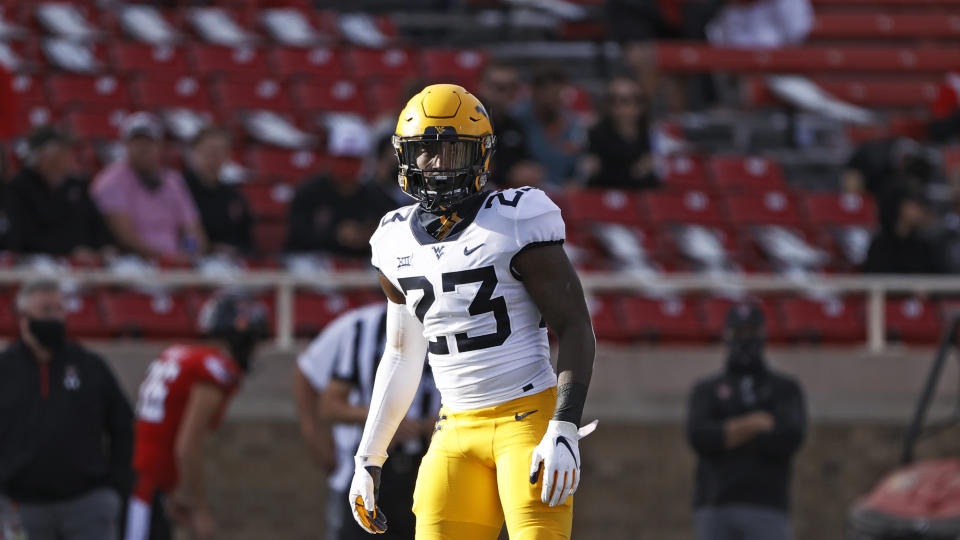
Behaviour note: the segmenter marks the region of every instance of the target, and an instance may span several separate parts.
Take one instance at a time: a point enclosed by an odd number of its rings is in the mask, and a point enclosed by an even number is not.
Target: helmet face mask
[[[399,184],[408,195],[420,201],[425,210],[432,211],[450,207],[476,193],[485,185],[488,173],[483,170],[483,164],[492,153],[493,137],[452,136],[448,137],[427,135],[419,137],[394,137],[394,144],[400,164]]]
[[[495,143],[491,125],[485,110],[479,100],[461,87],[447,84],[429,86],[410,100],[402,112],[392,141],[399,163],[398,184],[403,191],[418,201],[424,210],[433,211],[449,208],[481,190],[486,183]]]

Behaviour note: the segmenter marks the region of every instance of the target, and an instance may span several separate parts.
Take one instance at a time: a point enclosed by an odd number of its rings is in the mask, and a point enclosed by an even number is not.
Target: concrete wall
[[[934,350],[925,348],[892,348],[883,354],[873,355],[858,347],[840,348],[788,347],[771,349],[769,359],[774,367],[797,378],[805,388],[811,417],[817,421],[905,422],[910,416],[931,364]],[[686,394],[695,380],[721,368],[723,353],[720,347],[617,347],[602,346],[599,350],[585,414],[599,417],[603,421],[678,421],[683,418]],[[264,348],[230,411],[230,419],[291,419],[294,413],[289,391],[290,375],[295,355]],[[89,344],[110,361],[132,397],[148,364],[162,347],[162,343],[114,342]],[[948,410],[957,400],[958,363],[950,361],[942,377],[937,403],[940,411]]]
[[[690,497],[694,459],[683,438],[681,424],[686,393],[693,380],[721,366],[722,351],[716,348],[600,348],[586,415],[601,418],[600,430],[582,443],[584,478],[576,502],[574,538],[590,540],[691,540]],[[812,431],[795,464],[793,520],[798,540],[840,540],[845,512],[851,502],[869,489],[896,464],[904,429],[930,365],[931,349],[894,349],[882,355],[870,355],[857,348],[787,348],[770,351],[771,362],[804,383],[813,420]],[[309,464],[294,422],[288,387],[293,355],[265,350],[233,406],[228,421],[215,437],[208,469],[211,500],[225,539],[316,539],[321,536],[325,478]],[[159,345],[115,342],[92,345],[109,358],[131,396]],[[960,438],[954,430],[921,445],[921,456],[960,455]],[[938,403],[941,413],[956,402],[959,372],[952,363],[944,376]]]

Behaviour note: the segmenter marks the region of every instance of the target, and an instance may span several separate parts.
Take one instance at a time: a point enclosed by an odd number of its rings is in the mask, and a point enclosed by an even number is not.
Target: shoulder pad
[[[483,209],[496,209],[501,216],[515,220],[523,220],[533,218],[551,212],[559,212],[557,205],[540,189],[528,187],[500,190],[489,195],[483,205]]]
[[[401,222],[406,222],[409,218],[416,205],[409,205],[398,209],[387,212],[380,220],[378,230],[387,227],[394,223]]]

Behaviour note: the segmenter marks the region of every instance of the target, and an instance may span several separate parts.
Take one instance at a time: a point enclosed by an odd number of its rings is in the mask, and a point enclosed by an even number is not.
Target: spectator
[[[395,206],[383,197],[379,189],[368,183],[359,182],[354,179],[323,175],[319,175],[304,182],[298,187],[291,203],[286,248],[287,252],[306,252],[319,251],[330,255],[351,256],[369,256],[369,239],[384,214]]]
[[[927,204],[923,196],[915,189],[889,189],[881,200],[878,208],[880,227],[871,242],[863,268],[863,272],[874,273],[919,274],[934,274],[943,272],[943,262],[938,250],[923,234],[929,219]]]
[[[137,406],[136,445],[133,463],[138,478],[128,509],[125,540],[172,540],[171,520],[187,531],[193,540],[209,540],[216,527],[205,497],[204,450],[206,441],[222,420],[231,399],[249,368],[257,343],[267,335],[268,325],[265,306],[241,294],[220,294],[207,301],[201,309],[198,328],[208,338],[215,339],[222,348],[212,344],[176,344],[165,348],[151,364],[140,388]]]
[[[233,255],[250,253],[253,249],[252,231],[253,219],[247,202],[243,195],[236,187],[221,182],[220,176],[221,170],[230,157],[230,135],[225,129],[214,126],[209,126],[200,130],[192,140],[183,172],[183,177],[190,191],[199,213],[210,251]]]
[[[544,168],[531,159],[524,127],[511,112],[515,104],[520,82],[516,68],[509,64],[500,62],[491,62],[484,67],[479,87],[479,98],[486,108],[491,120],[497,131],[497,147],[492,159],[492,173],[488,181],[490,187],[505,187],[536,186],[542,184],[545,174]]]
[[[708,25],[706,31],[709,40],[713,45],[753,49],[768,49],[800,44],[804,40],[813,26],[814,12],[809,0],[734,0],[726,3]]]
[[[364,181],[375,191],[379,192],[377,204],[389,209],[411,204],[415,201],[400,189],[398,181],[398,162],[395,150],[392,143],[392,131],[378,139],[370,156],[368,165],[369,173]]]
[[[960,138],[960,71],[951,71],[946,74],[944,80],[938,85],[936,98],[931,105],[932,119],[928,127],[928,133],[931,139],[936,142],[946,142]]]
[[[725,370],[696,384],[690,396],[687,421],[687,437],[698,458],[694,500],[695,540],[738,540],[742,539],[785,540],[792,538],[788,520],[791,461],[803,442],[806,426],[806,416],[802,389],[795,380],[768,369],[764,357],[764,319],[762,311],[754,304],[742,303],[733,306],[727,314],[724,337],[728,349]]]
[[[649,121],[647,114],[647,105],[639,85],[633,79],[626,77],[616,77],[608,83],[603,117],[589,132],[588,156],[585,160],[589,186],[608,188],[641,188],[658,187],[659,181],[653,170],[653,160],[650,152]]]
[[[923,147],[915,140],[904,138],[886,138],[865,143],[859,146],[850,158],[842,177],[842,187],[846,192],[861,193],[866,192],[879,199],[888,188],[902,189],[901,184],[909,184],[911,189],[924,189],[932,176],[933,168]]]
[[[0,471],[0,492],[18,503],[23,524],[30,540],[96,540],[116,538],[121,502],[129,490],[132,447],[132,411],[112,372],[102,358],[67,339],[64,304],[58,282],[36,281],[24,285],[16,299],[20,337],[0,354]]]
[[[330,477],[326,522],[327,530],[323,537],[332,540],[362,540],[370,537],[354,521],[350,507],[344,504],[354,470],[354,458],[360,442],[372,392],[375,372],[384,348],[383,334],[386,317],[386,304],[381,303],[349,311],[328,325],[299,358],[294,373],[294,392],[301,428],[313,455],[319,456],[322,464],[327,464],[329,442],[322,422],[335,422],[333,429],[336,468]],[[381,497],[378,502],[388,520],[388,528],[383,539],[410,539],[414,537],[413,493],[418,466],[434,428],[434,419],[440,407],[440,397],[427,367],[409,412],[400,425],[383,472]]]
[[[586,136],[584,129],[577,117],[567,109],[562,96],[568,87],[567,76],[561,69],[546,67],[537,71],[532,80],[532,98],[518,109],[517,116],[527,136],[529,148],[533,157],[546,171],[546,182],[556,187],[578,182],[577,175],[577,165],[580,154],[584,147]]]
[[[142,257],[185,263],[205,251],[205,239],[195,206],[180,174],[164,167],[162,161],[163,131],[153,114],[138,112],[126,118],[121,128],[121,134],[125,141],[126,158],[110,165],[97,176],[92,187],[93,197],[119,246]]]
[[[5,199],[6,206],[11,225],[9,246],[12,251],[77,257],[88,259],[95,258],[96,251],[108,245],[109,234],[101,216],[89,194],[87,182],[73,175],[76,164],[72,144],[67,135],[49,126],[36,128],[26,139],[27,147],[26,166],[9,182]]]

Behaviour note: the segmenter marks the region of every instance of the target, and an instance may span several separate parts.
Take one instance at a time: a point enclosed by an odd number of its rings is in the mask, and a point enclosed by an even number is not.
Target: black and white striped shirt
[[[351,405],[365,406],[370,403],[375,375],[384,350],[386,331],[386,303],[372,305],[348,311],[327,325],[324,329],[298,358],[298,367],[314,388],[321,392],[332,378],[349,382],[352,388],[349,397]],[[362,436],[363,424],[334,424],[333,431],[338,463],[337,468],[329,478],[329,488],[339,491],[347,491],[353,472],[353,459]],[[440,395],[435,386],[430,369],[427,365],[407,417],[415,419],[432,418],[440,408]],[[418,453],[423,448],[404,445],[405,450]]]

